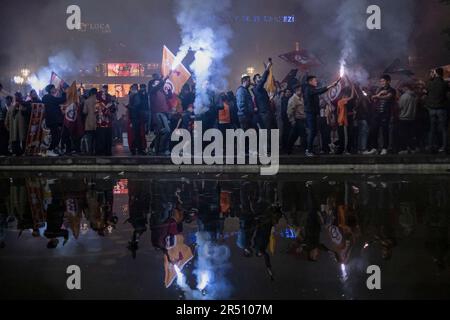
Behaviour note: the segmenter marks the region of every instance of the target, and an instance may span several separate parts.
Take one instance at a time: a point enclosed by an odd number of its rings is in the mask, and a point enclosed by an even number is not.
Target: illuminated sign
[[[107,76],[112,77],[139,77],[141,73],[141,64],[135,63],[108,63],[107,66]]]

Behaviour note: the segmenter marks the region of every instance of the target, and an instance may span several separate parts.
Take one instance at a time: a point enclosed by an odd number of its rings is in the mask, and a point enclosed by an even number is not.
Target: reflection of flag
[[[174,88],[175,93],[179,94],[183,85],[188,81],[191,76],[190,72],[186,68],[181,62],[173,72],[169,79],[169,80]],[[168,75],[171,69],[175,59],[175,55],[165,46],[163,47],[162,66],[162,76],[164,77]]]
[[[181,272],[186,264],[193,258],[193,254],[191,248],[184,243],[184,238],[182,234],[178,234],[174,236],[175,245],[167,249],[167,253],[164,257],[165,281],[166,288],[170,287],[177,275],[174,265],[175,264]],[[167,255],[170,257],[171,263],[168,261]]]
[[[67,83],[54,72],[53,71],[51,75],[50,84],[56,85],[54,86],[57,87],[55,88],[64,90],[68,88],[69,86]]]
[[[317,58],[306,50],[304,49],[298,49],[300,50],[296,50],[280,55],[279,57],[283,60],[294,65],[300,69],[304,71],[309,69],[312,67],[316,67],[321,65],[322,64],[318,58]]]

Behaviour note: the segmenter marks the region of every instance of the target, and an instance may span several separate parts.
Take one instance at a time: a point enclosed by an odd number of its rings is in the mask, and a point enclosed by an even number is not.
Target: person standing
[[[255,74],[253,78],[254,84],[253,91],[255,99],[256,110],[257,118],[257,122],[260,128],[270,130],[272,126],[272,120],[270,106],[270,99],[267,90],[265,89],[265,85],[268,79],[270,70],[272,63],[271,59],[269,59],[269,63],[267,64],[264,72],[262,76],[259,74]]]
[[[129,102],[128,107],[129,113],[129,117],[132,130],[132,137],[131,142],[129,145],[132,155],[137,155],[135,154],[145,155],[141,137],[142,110],[143,103],[142,98],[144,98],[139,91],[137,84],[132,84],[129,95]]]
[[[405,90],[399,100],[399,124],[398,122],[399,130],[399,154],[407,154],[415,150],[415,146],[414,144],[416,128],[415,124],[418,99],[410,84],[405,85]]]
[[[8,109],[12,104],[13,99],[12,96],[7,96],[5,99],[5,104],[1,98],[0,96],[0,156],[4,156],[9,155],[9,149],[8,151],[9,141],[9,133],[6,126],[6,122],[8,111]],[[0,89],[1,91],[1,86]]]
[[[52,157],[60,155],[58,150],[61,138],[61,135],[64,117],[61,107],[66,101],[66,94],[64,91],[61,96],[57,96],[57,89],[53,84],[49,84],[44,90],[48,93],[41,99],[45,106],[45,122],[47,127],[50,131],[51,141],[49,148],[47,151],[47,156],[52,156]]]
[[[151,143],[155,146],[155,154],[170,155],[170,133],[171,135],[169,120],[169,114],[170,112],[166,95],[164,91],[164,87],[172,72],[170,72],[163,80],[160,75],[155,74],[148,85],[152,119],[152,125],[156,134],[156,139]]]
[[[250,93],[249,88],[251,83],[250,76],[244,74],[241,78],[241,86],[237,89],[236,94],[237,106],[239,122],[241,128],[245,131],[251,128],[254,107],[252,97]]]
[[[446,107],[447,101],[447,94],[449,90],[448,83],[443,79],[444,71],[441,67],[432,71],[430,75],[430,79],[427,84],[426,89],[426,94],[425,105],[429,112],[430,126],[428,149],[432,151],[435,144],[435,139],[434,139],[436,131],[441,135],[441,145],[438,149],[439,154],[447,152],[448,144],[448,111]]]
[[[85,148],[85,152],[90,156],[94,155],[95,139],[96,135],[97,123],[96,114],[97,94],[98,92],[96,88],[89,89],[88,98],[84,102],[83,109],[83,113],[85,116],[85,135],[84,140],[86,144]]]
[[[306,122],[305,107],[302,96],[302,90],[300,84],[294,88],[295,92],[289,100],[288,103],[286,114],[291,127],[288,143],[287,150],[288,154],[292,153],[293,146],[299,137],[301,138],[301,144],[304,148],[306,145]]]
[[[387,150],[389,143],[389,126],[392,109],[394,105],[397,91],[390,86],[391,78],[389,75],[383,75],[380,79],[381,87],[377,91],[377,92],[372,98],[375,104],[374,115],[372,120],[371,137],[371,142],[372,148],[369,152],[369,154],[376,154],[377,152],[379,133],[381,130],[383,138],[383,142],[381,146],[381,155],[387,155]]]
[[[96,145],[95,149],[97,155],[106,156],[112,156],[112,122],[115,115],[116,110],[116,106],[112,99],[111,95],[108,92],[108,85],[103,85],[101,91],[97,94],[96,115],[97,122],[96,135]]]
[[[343,97],[339,100],[337,104],[338,124],[338,128],[339,144],[338,142],[339,149],[338,154],[343,154],[341,153],[349,154],[350,148],[349,129],[352,124],[353,126],[353,122],[354,121],[349,121],[349,118],[353,119],[353,112],[350,117],[348,115],[349,111],[347,107],[349,103],[354,97],[355,93],[355,89],[353,85],[351,89],[347,87],[343,90],[344,92]]]
[[[358,132],[358,149],[359,153],[364,155],[368,154],[367,145],[368,147],[369,129],[369,123],[371,106],[369,98],[367,96],[366,90],[362,90],[358,87],[358,97],[356,103],[356,117]]]
[[[319,96],[337,85],[341,79],[340,78],[327,87],[323,87],[319,88],[318,83],[317,77],[312,75],[305,75],[302,82],[302,87],[303,97],[305,108],[306,119],[307,135],[307,149],[305,153],[306,157],[310,157],[314,156],[313,149],[313,145],[317,132],[317,115],[319,114],[320,104],[320,100]]]

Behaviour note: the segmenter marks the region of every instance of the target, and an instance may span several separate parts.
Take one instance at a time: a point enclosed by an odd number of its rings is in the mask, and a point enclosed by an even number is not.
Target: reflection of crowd
[[[448,253],[449,207],[449,189],[444,182],[429,182],[420,185],[409,183],[372,181],[366,182],[329,182],[325,180],[304,182],[286,181],[271,182],[267,181],[161,180],[157,181],[130,179],[128,183],[128,216],[125,222],[132,228],[128,248],[134,257],[141,248],[142,235],[149,231],[152,246],[164,254],[169,264],[184,261],[196,247],[196,240],[191,234],[198,232],[206,234],[211,243],[224,244],[228,237],[235,237],[235,242],[244,257],[261,257],[269,275],[273,277],[271,257],[276,252],[275,243],[286,228],[292,231],[288,252],[311,261],[319,261],[324,252],[331,254],[339,264],[348,264],[355,252],[366,249],[383,259],[388,260],[394,255],[399,243],[405,242],[419,229],[426,228],[425,246],[439,267],[445,267]],[[117,213],[113,211],[115,182],[111,179],[72,179],[14,178],[0,182],[0,230],[1,246],[5,247],[7,230],[15,221],[20,234],[29,230],[34,238],[47,237],[47,248],[54,248],[64,244],[72,238],[76,239],[90,230],[100,236],[107,236],[115,231],[118,221]],[[230,230],[225,222],[230,219],[235,219],[239,230]]]

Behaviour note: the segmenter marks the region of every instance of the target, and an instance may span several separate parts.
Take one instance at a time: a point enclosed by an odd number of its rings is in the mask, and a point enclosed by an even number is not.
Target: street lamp
[[[24,69],[21,69],[21,74],[25,79],[29,77],[30,73],[30,70],[26,68],[22,68]]]
[[[245,70],[247,70],[247,74],[252,75],[254,74],[255,70],[255,68],[253,67],[249,67]]]
[[[25,81],[25,79],[23,77],[19,76],[14,76],[14,78],[13,79],[15,84],[22,85]]]

